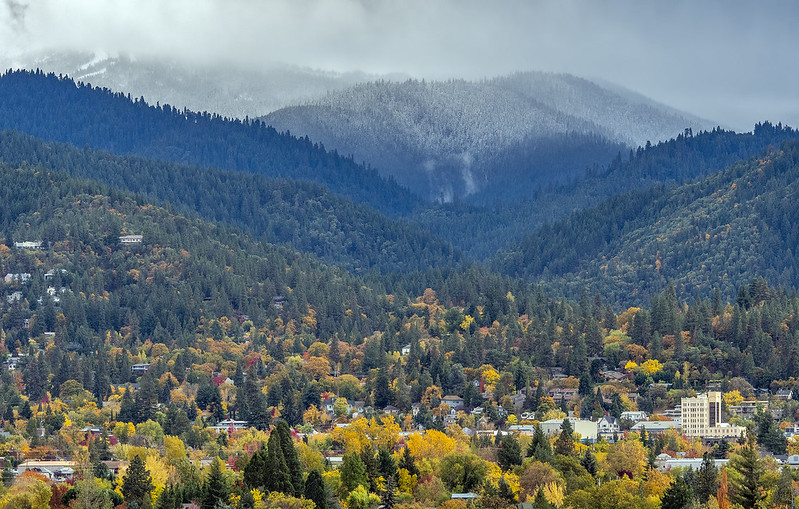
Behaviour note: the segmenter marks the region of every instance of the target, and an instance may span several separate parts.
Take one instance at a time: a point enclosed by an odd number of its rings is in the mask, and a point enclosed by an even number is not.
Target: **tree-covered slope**
[[[137,155],[155,159],[262,174],[268,176],[312,181],[323,184],[333,192],[351,197],[356,202],[368,204],[385,213],[402,214],[409,212],[418,201],[412,194],[392,181],[381,178],[377,173],[308,140],[295,138],[288,134],[281,134],[261,123],[226,119],[214,114],[178,110],[169,106],[148,105],[142,100],[132,100],[122,94],[75,83],[70,79],[38,72],[10,71],[0,77],[0,128],[18,130],[46,140],[66,142],[81,147],[85,145],[123,155]]]
[[[756,158],[738,163],[723,171],[678,187],[662,185],[616,196],[595,207],[584,210],[548,225],[499,256],[496,266],[507,273],[543,279],[553,286],[572,293],[587,285],[620,302],[644,302],[671,283],[686,295],[706,294],[715,286],[729,296],[744,282],[760,275],[775,284],[791,287],[799,285],[797,247],[799,239],[799,141],[784,143],[781,150],[771,150]]]
[[[570,177],[582,176],[586,168],[595,163],[606,164],[622,148],[670,138],[688,128],[709,128],[709,124],[693,117],[626,98],[587,81],[570,76],[541,73],[526,73],[479,82],[456,80],[444,82],[409,81],[398,83],[384,81],[358,85],[297,106],[278,110],[265,117],[266,122],[280,129],[304,135],[368,163],[422,195],[446,202],[461,198],[480,203],[505,202],[528,198],[536,187],[563,182]]]
[[[228,223],[270,243],[291,245],[294,249],[314,254],[325,262],[357,272],[375,269],[384,272],[404,272],[457,263],[460,257],[448,244],[424,232],[418,227],[388,218],[363,205],[359,205],[344,197],[333,195],[318,184],[271,178],[254,174],[207,169],[131,156],[119,156],[87,148],[79,149],[63,143],[47,142],[13,131],[2,131],[0,135],[0,159],[12,165],[27,163],[101,182],[115,189],[138,193],[158,203],[166,204],[184,212],[196,212],[205,219]]]
[[[102,338],[107,330],[127,332],[137,338],[150,338],[166,342],[193,342],[198,327],[209,326],[208,318],[246,316],[256,324],[278,323],[313,336],[328,338],[334,333],[359,335],[384,326],[386,299],[343,270],[324,266],[308,256],[289,249],[256,242],[238,230],[174,214],[125,193],[109,191],[100,185],[35,168],[2,166],[0,170],[0,221],[5,237],[0,248],[0,263],[3,274],[31,274],[30,284],[2,283],[4,294],[20,291],[6,318],[5,329],[24,335],[55,331],[59,346],[83,349],[91,347],[91,338]],[[30,330],[20,327],[15,318],[27,317],[41,306],[54,306],[51,295],[60,298],[59,310],[65,317],[58,321],[55,310],[42,309]],[[143,235],[142,244],[120,244],[119,235]],[[41,250],[28,250],[15,247],[16,242],[43,241]]]
[[[778,147],[782,142],[799,137],[796,130],[766,122],[756,125],[751,133],[739,133],[718,129],[698,133],[686,132],[668,141],[643,147],[624,155],[620,154],[606,167],[593,166],[585,178],[567,184],[539,188],[529,200],[509,205],[494,204],[490,207],[475,207],[462,203],[438,207],[421,208],[413,215],[413,220],[428,231],[448,240],[474,258],[485,259],[507,245],[535,232],[546,223],[556,221],[584,208],[597,205],[608,198],[661,183],[671,186],[722,170],[737,161],[753,157],[770,147]]]

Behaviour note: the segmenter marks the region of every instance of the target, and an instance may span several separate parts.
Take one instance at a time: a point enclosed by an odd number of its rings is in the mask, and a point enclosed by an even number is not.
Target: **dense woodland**
[[[49,141],[67,142],[80,147],[87,146],[124,155],[134,155],[176,162],[322,183],[335,193],[349,196],[358,203],[366,203],[380,211],[391,214],[407,213],[418,201],[410,192],[390,180],[384,180],[377,173],[308,140],[293,137],[288,133],[280,133],[258,121],[230,119],[211,113],[176,109],[168,105],[148,105],[144,100],[74,82],[71,78],[36,72],[10,70],[0,77],[0,128],[15,129]]]
[[[632,183],[620,195],[545,226],[489,266],[464,260],[444,242],[311,184],[106,154],[90,147],[80,149],[8,131],[0,135],[0,344],[0,456],[3,460],[0,508],[177,508],[188,502],[207,509],[467,508],[453,493],[474,492],[478,509],[506,509],[520,502],[550,508],[791,507],[797,495],[795,470],[780,467],[772,455],[799,454],[799,438],[784,434],[799,418],[799,298],[795,290],[796,204],[799,143],[790,129],[763,123],[749,136],[717,130],[642,149],[586,177],[607,184],[627,173]],[[620,417],[624,411],[662,412],[711,387],[724,392],[724,418],[748,428],[747,436],[714,444],[689,439],[673,429],[660,434],[630,431],[632,421],[623,419],[612,439],[586,444],[567,419],[554,437],[545,436],[540,424],[550,419]],[[17,79],[120,103],[126,99],[44,75],[11,73],[0,79],[0,89]],[[71,460],[75,477],[64,483],[32,471],[16,476],[12,469],[28,459]],[[697,469],[658,470],[660,453],[702,459]],[[265,127],[200,116],[197,123],[267,132]],[[745,418],[731,414],[731,407],[756,399],[769,406]],[[137,103],[128,104],[152,115],[194,116]],[[575,389],[574,399],[553,400],[550,390]],[[531,435],[510,430],[515,423],[535,426]],[[142,235],[141,242],[122,243],[124,235]],[[462,408],[449,407],[451,398],[463,398]],[[239,430],[225,419],[245,421]],[[717,467],[711,459],[731,460]]]
[[[11,165],[26,163],[101,182],[115,189],[138,193],[158,203],[185,213],[195,213],[206,219],[234,226],[272,244],[286,244],[297,250],[313,254],[325,262],[359,272],[375,269],[381,272],[406,272],[434,267],[457,265],[461,256],[444,241],[438,240],[417,227],[390,219],[372,209],[331,193],[322,186],[296,180],[276,179],[248,173],[206,169],[130,156],[119,156],[87,148],[79,149],[66,144],[42,141],[15,131],[2,131],[0,135],[0,159]]]

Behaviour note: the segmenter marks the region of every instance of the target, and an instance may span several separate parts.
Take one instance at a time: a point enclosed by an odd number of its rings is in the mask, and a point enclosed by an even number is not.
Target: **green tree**
[[[300,464],[299,457],[291,437],[290,429],[286,421],[282,420],[278,422],[275,430],[278,434],[281,448],[290,477],[291,482],[294,492],[286,494],[292,494],[296,497],[301,497],[304,491],[303,472]]]
[[[122,494],[130,507],[132,501],[140,508],[146,496],[147,497],[154,487],[150,473],[146,468],[143,460],[140,455],[136,455],[132,460],[123,478]]]
[[[763,465],[755,445],[754,437],[749,437],[745,445],[731,455],[729,466],[729,483],[731,490],[731,500],[747,509],[753,509],[766,497],[759,480],[764,471]]]
[[[202,506],[203,509],[215,509],[218,503],[225,503],[228,499],[230,492],[225,479],[223,471],[224,466],[222,460],[215,457],[211,464],[209,472],[203,487]]]
[[[274,491],[286,494],[293,494],[294,490],[291,480],[291,474],[286,463],[280,441],[279,433],[273,431],[270,435],[267,444],[267,454],[264,463],[264,475],[263,480],[266,491]]]
[[[703,455],[703,460],[697,474],[697,480],[695,488],[696,496],[700,503],[706,503],[710,496],[715,496],[718,488],[718,472],[714,462],[709,453],[705,452]]]
[[[569,418],[564,418],[561,425],[561,431],[559,436],[556,440],[554,446],[554,453],[567,456],[574,454],[574,449],[573,430]]]
[[[347,492],[351,492],[356,489],[359,485],[365,487],[369,485],[369,481],[367,476],[366,467],[358,454],[354,453],[344,455],[340,469],[341,485]]]
[[[664,493],[661,504],[661,509],[683,509],[689,506],[693,498],[693,492],[691,488],[686,482],[682,475],[677,475]]]
[[[515,437],[507,433],[502,439],[500,443],[500,447],[497,452],[498,462],[499,466],[504,470],[508,470],[515,466],[522,464],[522,456],[521,447]]]
[[[448,455],[443,458],[440,465],[440,473],[441,479],[447,488],[453,492],[465,492],[472,491],[482,484],[486,474],[487,468],[485,462],[475,454],[471,453],[462,453],[456,452]]]
[[[305,485],[304,497],[314,502],[317,509],[330,509],[328,493],[323,479],[319,471],[313,470],[308,475]]]
[[[580,463],[586,470],[590,474],[595,477],[598,471],[598,462],[596,457],[589,448],[582,457]]]
[[[551,445],[548,438],[544,433],[539,424],[536,423],[533,438],[528,447],[527,454],[528,457],[532,457],[538,461],[547,463],[551,463],[553,459],[553,454]]]

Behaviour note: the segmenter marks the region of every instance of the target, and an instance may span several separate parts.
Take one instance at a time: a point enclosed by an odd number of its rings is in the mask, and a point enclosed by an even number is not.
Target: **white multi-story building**
[[[722,401],[720,392],[712,391],[704,394],[700,394],[693,398],[682,398],[681,402],[682,428],[683,434],[690,438],[694,437],[711,438],[738,438],[746,429],[742,427],[730,425],[721,421],[721,407]]]

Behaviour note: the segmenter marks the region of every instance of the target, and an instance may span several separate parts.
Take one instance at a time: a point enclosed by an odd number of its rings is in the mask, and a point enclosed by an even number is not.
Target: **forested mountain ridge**
[[[43,141],[14,131],[0,131],[0,159],[11,165],[31,164],[104,183],[114,189],[138,193],[153,201],[183,212],[194,212],[208,220],[219,221],[246,231],[255,237],[274,244],[287,244],[297,250],[314,254],[323,262],[357,272],[376,270],[383,272],[403,272],[457,264],[461,256],[448,245],[412,225],[387,218],[367,206],[356,204],[344,197],[334,195],[318,184],[271,178],[255,174],[201,168],[131,156],[120,156],[87,148],[79,149],[67,144]]]
[[[660,184],[670,187],[706,175],[721,171],[735,162],[751,158],[772,147],[779,147],[784,141],[799,138],[799,132],[788,127],[765,122],[755,125],[752,132],[738,133],[718,128],[697,133],[687,131],[667,141],[618,154],[607,166],[594,165],[584,178],[562,185],[539,188],[531,199],[508,205],[496,203],[490,207],[477,207],[462,203],[418,209],[411,219],[425,229],[447,240],[476,259],[486,259],[492,256],[500,249],[534,233],[545,224],[554,222],[587,207],[595,206],[607,199]]]
[[[757,158],[735,164],[723,171],[677,187],[658,186],[614,197],[598,205],[546,226],[499,257],[495,265],[505,272],[543,280],[570,293],[586,284],[619,302],[644,302],[671,283],[685,296],[705,294],[715,286],[729,297],[741,282],[757,274],[772,283],[791,288],[799,286],[796,247],[799,243],[796,225],[799,221],[799,141],[789,141],[779,150],[770,150]]]
[[[402,83],[382,81],[359,85],[295,107],[281,109],[263,118],[278,129],[302,134],[370,164],[423,196],[446,202],[458,197],[484,203],[519,200],[529,196],[535,188],[581,176],[594,163],[605,164],[622,148],[670,138],[688,128],[698,129],[712,127],[708,122],[627,99],[584,80],[565,75],[525,73],[481,82],[457,80],[443,82],[410,80]]]
[[[395,215],[408,213],[419,201],[416,197],[392,181],[383,179],[377,173],[310,141],[279,133],[257,121],[228,120],[216,114],[192,112],[159,105],[153,106],[123,95],[81,84],[77,84],[72,80],[38,72],[10,71],[0,77],[0,129],[15,129],[49,141],[67,142],[81,147],[85,145],[123,155],[137,155],[149,158],[316,182],[324,185],[335,193],[348,196],[358,203],[365,203],[382,212]]]

